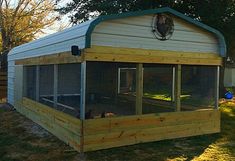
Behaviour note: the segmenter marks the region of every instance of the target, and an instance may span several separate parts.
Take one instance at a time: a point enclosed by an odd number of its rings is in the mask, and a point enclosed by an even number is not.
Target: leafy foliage
[[[36,35],[42,33],[42,29],[51,25],[54,23],[57,17],[54,15],[55,3],[53,0],[19,0],[14,2],[10,0],[0,0],[0,30],[1,28],[0,36],[1,34],[0,41],[0,51],[5,51],[9,50],[14,47],[30,41],[34,39]]]
[[[235,0],[205,0],[201,1],[197,0],[111,0],[99,0],[101,1],[93,0],[73,0],[65,6],[56,10],[63,14],[70,14],[71,22],[76,23],[82,22],[93,17],[94,16],[120,13],[130,11],[135,11],[148,9],[152,9],[162,7],[170,7],[179,11],[187,15],[221,31],[225,36],[228,45],[229,53],[235,53],[235,39],[233,35],[235,35],[235,13]],[[62,1],[58,0],[56,1]]]

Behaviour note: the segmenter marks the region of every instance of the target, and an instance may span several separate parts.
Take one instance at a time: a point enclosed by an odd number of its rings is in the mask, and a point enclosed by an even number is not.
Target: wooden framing
[[[74,56],[69,52],[63,53],[37,57],[29,58],[18,60],[16,60],[16,66],[21,64],[26,65],[36,65],[57,64],[76,63],[80,63],[84,60],[85,61],[98,61],[119,62],[142,63],[150,63],[169,64],[173,64],[196,65],[217,65],[222,66],[222,58],[215,53],[202,53],[174,51],[151,50],[143,49],[119,48],[115,47],[97,46],[93,46],[90,48],[84,49],[81,56]]]
[[[84,59],[88,61],[99,61],[120,62],[142,63],[149,63],[170,64],[175,64],[196,65],[222,65],[222,58],[218,55],[215,53],[202,53],[188,52],[174,51],[152,50],[142,49],[120,48],[115,47],[95,46],[90,47],[92,48],[88,48],[84,50]]]
[[[39,89],[40,91],[39,87],[39,83],[41,82],[39,82],[40,78],[40,67],[38,64],[36,67],[36,83],[35,81],[36,85],[35,84],[36,88],[36,92],[35,90],[36,96],[36,101],[39,101],[40,97],[39,99],[40,92]]]
[[[176,66],[175,70],[176,68],[175,81],[175,98],[174,96],[175,100],[175,109],[176,111],[180,111],[181,109],[181,98],[180,100],[181,92],[181,79],[182,73],[181,75],[182,70],[180,69],[182,69],[181,65],[176,65]]]
[[[54,70],[53,75],[54,73],[53,78],[54,76],[53,81],[53,98],[54,102],[53,100],[53,105],[56,109],[57,108],[58,100],[58,66],[59,65],[55,64],[54,64],[53,68],[54,66],[53,72]]]
[[[143,89],[143,64],[140,63],[136,65],[136,102],[135,100],[136,104],[136,113],[137,115],[141,115],[142,113],[142,105]]]
[[[218,109],[219,107],[219,88],[220,74],[220,68],[221,67],[217,66],[216,77],[216,83],[215,81],[216,85],[215,100],[215,108]]]
[[[16,107],[17,111],[18,111],[38,124],[69,145],[78,151],[80,151],[81,140],[80,137],[81,133],[80,129],[81,125],[81,121],[69,115],[62,112],[56,110],[40,103],[34,101],[27,98],[23,98],[20,102],[18,101],[15,107]]]
[[[113,118],[99,119],[100,120],[93,119],[89,120],[85,120],[84,125],[84,151],[90,151],[115,147],[140,143],[145,142],[153,141],[176,138],[198,135],[220,132],[220,112],[217,110],[204,110],[200,111],[176,112],[169,113],[151,114],[135,116],[130,116]]]
[[[82,61],[82,57],[80,56],[74,56],[69,52],[63,52],[65,53],[61,53],[49,55],[36,57],[29,58],[17,60],[15,62],[16,65],[41,65],[58,64],[62,64],[73,63],[77,63]]]
[[[182,112],[178,112],[154,114],[150,114],[134,116],[117,117],[98,119],[91,119],[82,121],[40,103],[34,101],[23,97],[22,102],[18,102],[16,108],[17,110],[43,127],[63,141],[71,146],[80,152],[84,151],[84,152],[110,148],[146,142],[177,138],[191,136],[214,133],[220,132],[220,111],[215,109]]]

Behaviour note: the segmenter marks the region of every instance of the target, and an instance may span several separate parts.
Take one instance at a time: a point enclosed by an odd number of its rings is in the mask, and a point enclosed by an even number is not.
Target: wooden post
[[[219,107],[219,101],[218,103],[219,99],[219,84],[220,72],[220,68],[221,67],[217,66],[216,75],[216,85],[215,100],[215,109],[218,109]]]
[[[57,107],[58,99],[58,65],[56,64],[54,64],[54,77],[53,81],[54,79],[53,83],[54,81],[53,89],[53,93],[54,101],[52,102],[54,102],[53,106],[56,108]]]
[[[23,66],[23,97],[27,96],[27,70],[25,66]]]
[[[81,81],[80,98],[80,112],[81,128],[80,145],[81,148],[80,149],[81,158],[84,158],[84,128],[85,112],[85,107],[86,91],[86,61],[83,61],[81,64]]]
[[[176,65],[175,81],[175,110],[177,111],[181,111],[181,103],[180,99],[181,93],[181,65]]]
[[[142,105],[143,89],[143,65],[144,64],[140,63],[136,65],[136,115],[141,115],[142,113]]]
[[[172,88],[171,101],[172,103],[175,102],[175,80],[176,82],[175,75],[175,70],[176,70],[174,66],[172,69]]]
[[[120,70],[122,69],[118,68],[118,74],[117,78],[118,76],[117,80],[118,79],[117,83],[118,81],[117,86],[118,86],[117,89],[117,93],[120,94],[120,77],[121,71]]]
[[[35,84],[36,88],[36,89],[35,93],[36,91],[35,96],[36,94],[35,98],[36,96],[36,101],[39,102],[40,96],[39,97],[40,93],[39,94],[40,90],[39,92],[39,86],[40,72],[40,67],[38,64],[36,67],[36,82],[35,80],[36,86]]]
[[[86,61],[83,61],[81,64],[81,84],[80,99],[80,118],[81,120],[85,120],[85,102],[86,86]]]

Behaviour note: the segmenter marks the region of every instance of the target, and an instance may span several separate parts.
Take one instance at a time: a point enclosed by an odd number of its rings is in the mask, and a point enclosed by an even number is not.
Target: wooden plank
[[[175,64],[194,65],[222,65],[222,58],[207,59],[205,58],[192,58],[182,57],[178,57],[172,56],[174,57],[168,57],[164,55],[160,56],[156,56],[140,55],[134,55],[120,54],[116,55],[112,54],[94,53],[86,53],[85,55],[85,59],[88,61],[99,61],[116,62],[120,62],[139,63],[150,63],[169,64]]]
[[[95,133],[97,134],[102,133],[106,133],[115,131],[119,131],[129,129],[150,128],[158,126],[167,126],[173,124],[182,124],[186,123],[199,121],[204,120],[209,121],[207,120],[220,119],[219,114],[220,114],[218,110],[201,110],[197,111],[189,111],[166,113],[153,114],[149,114],[138,116],[129,116],[113,118],[95,119],[85,120],[84,125],[84,135],[91,135]]]
[[[135,104],[136,109],[136,113],[137,115],[141,115],[142,113],[142,106],[143,90],[143,64],[140,63],[136,65],[136,106]]]
[[[113,132],[95,135],[84,136],[84,150],[87,151],[93,150],[104,149],[112,147],[116,147],[125,145],[129,145],[138,143],[168,139],[169,139],[192,136],[199,135],[214,133],[220,132],[220,126],[219,119],[215,120],[209,121],[203,121],[199,123],[198,122],[194,123],[190,123],[177,125],[172,124],[172,125],[160,127],[141,129],[142,128],[137,129],[125,130],[117,132]]]
[[[36,78],[35,85],[36,89],[35,93],[36,97],[36,101],[39,101],[40,90],[39,86],[40,82],[39,83],[40,79],[40,67],[38,64],[36,67]],[[26,72],[25,72],[26,74],[28,73]]]
[[[220,87],[219,89],[220,81],[220,68],[221,67],[217,66],[216,77],[215,86],[216,90],[215,95],[215,108],[218,109],[219,107],[219,95]]]
[[[47,106],[29,99],[27,98],[22,98],[22,103],[18,102],[16,105],[16,109],[27,117],[31,119],[63,141],[71,146],[77,150],[80,151],[81,147],[80,146],[81,125],[81,121],[78,119],[64,113],[51,108]]]
[[[19,64],[26,65],[42,65],[55,64],[59,64],[76,63],[81,62],[82,58],[82,56],[73,56],[70,52],[67,52],[63,53],[49,55],[36,57],[35,57],[23,59],[17,60],[15,62],[16,65],[21,65]]]
[[[181,69],[181,65],[176,65],[176,69],[175,82],[175,110],[177,111],[181,111],[181,99],[180,101],[181,97],[180,99],[181,93],[181,75],[182,77]]]
[[[141,56],[158,57],[162,57],[162,56],[170,58],[170,57],[181,58],[201,59],[208,59],[210,58],[216,60],[221,60],[221,57],[216,53],[212,53],[194,52],[189,52],[177,51],[159,50],[152,50],[142,49],[124,48],[117,47],[99,46],[93,46],[90,48],[85,49],[84,53],[95,53],[115,55],[130,55]]]
[[[53,67],[53,71],[54,69],[53,74],[54,74],[53,77],[53,107],[56,108],[57,107],[58,99],[58,64],[54,64]]]

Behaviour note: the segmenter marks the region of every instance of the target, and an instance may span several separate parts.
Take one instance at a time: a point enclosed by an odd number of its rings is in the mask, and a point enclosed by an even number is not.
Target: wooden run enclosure
[[[170,8],[159,8],[159,9],[99,17],[84,23],[20,46],[11,50],[8,56],[8,101],[21,113],[43,127],[79,152],[84,152],[154,141],[214,133],[220,132],[220,113],[218,109],[219,85],[219,79],[220,67],[226,54],[226,45],[222,34],[216,30],[206,25],[196,21]]]

